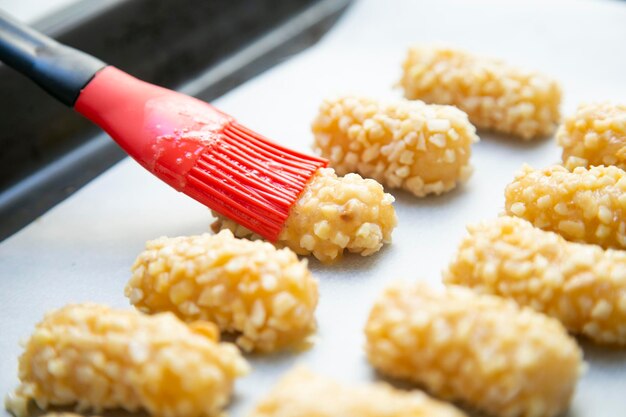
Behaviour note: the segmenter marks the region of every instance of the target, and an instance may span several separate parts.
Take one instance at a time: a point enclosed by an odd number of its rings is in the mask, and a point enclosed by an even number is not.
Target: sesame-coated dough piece
[[[578,167],[571,172],[558,164],[538,171],[525,164],[513,181],[505,188],[505,208],[507,214],[523,218],[542,229],[559,233],[566,239],[574,242],[598,244],[604,248],[626,249],[626,172],[614,166],[601,166],[588,168]]]
[[[257,405],[247,417],[409,417],[462,417],[466,415],[451,405],[431,398],[422,392],[418,391],[407,392],[396,389],[385,383],[376,383],[354,386],[346,386],[326,377],[314,373],[303,367],[297,367],[287,373]]]
[[[496,416],[511,417],[549,417],[557,415],[567,409],[582,369],[582,354],[576,343],[558,321],[526,308],[521,308],[512,301],[489,295],[479,295],[466,288],[454,286],[436,290],[421,283],[396,283],[385,290],[372,309],[365,328],[367,357],[372,365],[381,372],[390,376],[407,380],[424,387],[432,394],[445,399],[458,400]]]
[[[50,412],[46,412],[48,413],[42,415],[42,417],[87,417],[80,414],[75,413],[71,412],[56,411],[52,411]],[[95,416],[89,416],[92,417],[97,417]]]
[[[91,410],[98,412],[113,408],[122,408],[133,412],[142,409],[153,415],[168,417],[187,417],[218,416],[229,400],[235,378],[246,373],[249,367],[234,345],[217,341],[215,329],[207,323],[185,324],[169,312],[148,317],[137,311],[115,310],[105,306],[93,304],[77,304],[64,307],[47,314],[25,344],[24,351],[19,360],[19,376],[21,384],[6,402],[13,413],[20,417],[28,415],[27,404],[32,399],[40,407],[75,404],[78,410]]]
[[[314,314],[318,299],[318,286],[307,267],[307,260],[300,261],[295,253],[288,248],[276,249],[271,243],[235,238],[230,230],[224,230],[215,235],[208,234],[170,238],[163,237],[147,242],[145,250],[137,258],[132,268],[133,274],[124,292],[134,306],[147,313],[170,311],[186,321],[206,320],[216,323],[222,331],[240,333],[236,343],[246,351],[255,350],[265,352],[281,349],[300,342],[316,328]]]
[[[428,103],[447,104],[456,106],[468,114],[470,120],[476,127],[516,135],[526,140],[552,135],[560,118],[561,90],[557,82],[545,75],[516,68],[498,60],[476,56],[462,50],[441,46],[418,45],[409,49],[407,57],[403,64],[403,74],[400,82],[406,98],[423,100]]]
[[[614,165],[622,169],[626,169],[626,105],[606,103],[593,103],[580,105],[573,116],[566,117],[556,134],[557,143],[563,148],[562,159],[565,166],[571,170],[578,166]]]
[[[464,285],[480,293],[489,293],[513,299],[519,304],[527,306],[558,319],[572,332],[584,334],[596,342],[626,346],[626,251],[604,250],[596,245],[570,243],[557,234],[533,227],[531,223],[519,218],[504,216],[496,219],[468,226],[468,235],[463,239],[453,260],[444,274],[444,281],[448,284]]]
[[[325,168],[318,170],[294,205],[276,243],[282,246],[287,246],[300,255],[312,255],[323,262],[330,262],[341,257],[344,251],[355,253],[365,256],[375,253],[386,243],[391,243],[391,233],[397,223],[395,211],[393,207],[394,197],[384,191],[382,186],[373,179],[365,179],[357,174],[350,174],[338,178],[333,169]],[[232,230],[237,237],[260,238],[233,221],[213,213],[218,218],[211,228],[218,230],[225,228]]]
[[[471,152],[470,146],[479,140],[465,113],[452,106],[428,105],[420,101],[400,100],[385,102],[366,98],[349,96],[324,101],[312,125],[315,141],[315,147],[322,156],[329,159],[332,167],[341,175],[354,172],[376,180],[388,187],[405,189],[417,196],[447,192],[468,179],[472,171],[469,161]]]

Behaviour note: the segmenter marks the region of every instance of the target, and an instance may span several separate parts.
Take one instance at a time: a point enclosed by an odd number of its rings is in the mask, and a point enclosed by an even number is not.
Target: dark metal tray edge
[[[213,100],[226,92],[279,63],[288,57],[316,43],[335,22],[349,5],[352,0],[321,0],[303,10],[201,74],[175,87],[175,89],[208,101]],[[30,223],[126,156],[120,148],[103,132],[93,135],[78,146],[0,193],[0,242]],[[59,14],[50,19],[39,22],[33,26],[53,34],[60,23]],[[96,8],[89,7],[75,12],[79,21],[120,1],[113,0]]]

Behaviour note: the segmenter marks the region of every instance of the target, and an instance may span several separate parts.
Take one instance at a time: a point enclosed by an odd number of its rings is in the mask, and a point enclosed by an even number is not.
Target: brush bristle
[[[291,208],[308,182],[317,170],[328,165],[328,161],[322,158],[302,154],[283,147],[233,121],[225,127],[219,139],[203,153],[186,177],[188,187],[185,192],[212,209],[271,241],[277,240]]]

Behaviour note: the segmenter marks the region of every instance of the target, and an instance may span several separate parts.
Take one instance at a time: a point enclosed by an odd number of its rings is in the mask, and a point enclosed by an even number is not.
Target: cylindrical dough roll
[[[558,321],[526,308],[520,308],[512,301],[488,295],[479,295],[466,288],[452,286],[438,291],[420,283],[410,284],[398,283],[387,288],[372,309],[365,328],[367,357],[372,365],[384,374],[414,382],[426,388],[430,393],[446,399],[459,400],[496,416],[513,417],[552,417],[567,409],[581,371],[582,355],[576,343]]]
[[[559,128],[556,136],[558,144],[563,148],[562,159],[565,166],[571,170],[578,166],[614,165],[622,169],[626,169],[626,105],[620,105],[608,103],[591,103],[579,106],[575,113],[571,116],[566,117],[563,123]]]
[[[384,102],[362,97],[343,97],[324,101],[312,126],[315,139],[315,147],[322,156],[329,159],[332,166],[340,175],[355,172],[378,181],[387,187],[405,189],[417,196],[442,193],[451,190],[468,179],[472,171],[470,163],[471,145],[479,140],[465,113],[452,106],[428,105],[420,101],[400,100]]]
[[[489,293],[513,299],[519,304],[528,306],[558,319],[572,332],[581,333],[600,343],[626,345],[626,251],[604,250],[596,245],[580,244],[568,242],[557,234],[536,228],[526,220],[507,216],[468,226],[469,234],[463,239],[453,260],[444,274],[444,279],[447,284],[465,285],[480,293]]]
[[[46,315],[25,344],[25,349],[19,360],[19,376],[21,383],[14,394],[9,395],[7,404],[18,417],[26,417],[28,401],[33,399],[39,407],[75,404],[79,410],[91,409],[96,412],[113,408],[123,408],[129,411],[145,410],[152,414],[165,417],[196,417],[217,416],[229,400],[235,378],[246,373],[248,366],[234,345],[217,341],[215,329],[205,322],[187,325],[170,313],[148,316],[136,311],[116,310],[97,304],[78,304],[67,306]]]
[[[284,375],[277,384],[256,406],[247,417],[465,417],[464,413],[445,403],[438,401],[419,391],[407,392],[395,389],[384,383],[378,383],[355,386],[345,386],[331,379],[316,374],[301,366]]]
[[[601,166],[588,168],[578,167],[572,172],[559,165],[537,170],[525,165],[512,182],[505,188],[505,208],[507,214],[526,219],[541,229],[557,232],[569,241],[597,244],[605,248],[626,249],[626,172],[614,166],[607,167]]]
[[[339,178],[332,169],[326,168],[318,170],[292,208],[286,223],[276,244],[287,246],[300,255],[312,255],[323,262],[331,262],[341,257],[344,251],[355,253],[365,256],[375,253],[386,243],[391,243],[391,234],[397,223],[397,219],[393,205],[394,197],[384,191],[382,186],[373,179],[364,179],[356,174],[349,174]],[[211,226],[216,231],[225,228],[232,230],[236,237],[260,238],[247,229],[228,219],[214,213],[218,220]]]
[[[300,261],[294,252],[287,248],[277,249],[269,243],[235,238],[229,230],[224,230],[216,235],[208,234],[170,238],[164,237],[147,242],[145,250],[137,258],[132,268],[133,274],[126,287],[125,293],[133,305],[147,313],[171,311],[186,321],[207,320],[216,323],[222,331],[240,333],[236,343],[245,350],[272,351],[291,346],[300,342],[316,328],[314,314],[318,299],[317,282],[308,270],[306,260]]]
[[[548,136],[553,133],[560,118],[561,89],[556,81],[542,74],[516,68],[498,60],[476,56],[461,50],[443,46],[431,46],[423,45],[410,48],[403,66],[403,74],[400,82],[406,98],[423,100],[428,103],[448,104],[456,106],[468,114],[470,120],[477,128],[493,130],[518,136],[526,140]]]

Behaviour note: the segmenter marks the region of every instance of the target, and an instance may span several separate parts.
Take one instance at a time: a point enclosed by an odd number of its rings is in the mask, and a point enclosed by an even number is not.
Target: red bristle
[[[216,169],[209,166],[207,171],[199,172],[194,173],[198,179],[202,179],[208,184],[217,185],[223,188],[224,194],[239,201],[244,198],[255,204],[265,204],[264,198],[259,196],[254,189],[247,188],[243,189],[237,186],[237,182],[232,180],[233,170],[228,168]],[[266,216],[271,220],[282,220],[282,213],[276,210],[272,207],[269,207]]]
[[[219,192],[219,188],[210,187],[206,182],[191,176],[188,183],[196,187],[187,191],[188,195],[201,202],[221,214],[230,213],[229,217],[233,219],[250,230],[253,230],[263,236],[277,234],[281,231],[274,222],[258,217],[254,211],[248,209],[226,195]]]
[[[220,138],[207,149],[187,175],[187,188],[185,192],[219,213],[272,241],[277,239],[289,215],[289,211],[310,179],[319,168],[327,166],[328,162],[322,158],[301,154],[283,147],[235,122],[231,122],[224,129]]]
[[[277,150],[273,149],[268,151],[262,142],[258,142],[252,139],[248,134],[244,136],[236,136],[232,137],[237,145],[247,147],[256,152],[268,157],[276,154]],[[283,161],[285,165],[295,168],[300,169],[304,167],[313,167],[315,164],[308,163],[308,160],[295,157],[297,155],[289,154],[292,158],[293,162],[287,158]],[[231,135],[237,135],[237,132],[224,132],[227,138],[231,138]],[[245,142],[241,141],[242,137],[248,141]],[[226,138],[225,142],[230,142]]]
[[[258,170],[265,171],[265,175],[270,179],[283,183],[292,187],[296,187],[299,185],[296,178],[295,179],[283,172],[273,171],[278,168],[279,168],[272,156],[266,157],[252,153],[246,153],[241,151],[238,147],[234,146],[228,147],[224,146],[220,148],[222,155],[228,156],[231,159],[240,163],[243,165],[242,169],[250,169],[250,173]],[[271,162],[273,166],[265,166],[259,162]]]
[[[251,176],[246,173],[242,173],[241,170],[231,170],[231,174],[233,178],[248,186],[248,189],[256,195],[261,195],[265,198],[271,199],[276,204],[288,206],[290,205],[289,201],[283,197],[275,194],[272,185],[262,181],[257,177]],[[207,170],[211,170],[213,167],[202,159],[197,162]],[[223,163],[228,164],[230,161],[221,155],[211,155],[212,157],[220,159]]]
[[[242,201],[242,196],[237,193],[232,193],[232,188],[227,185],[223,184],[221,186],[223,191],[219,196],[231,201],[230,205],[239,212],[243,213],[249,216],[255,216],[255,211],[244,205],[241,205],[240,201]],[[265,226],[271,227],[273,223],[283,221],[283,213],[272,211],[271,210],[265,213],[265,217],[257,220],[258,223]],[[197,176],[191,177],[202,186],[202,190],[206,192],[211,189],[214,189],[215,185],[211,179],[211,175],[204,173],[197,173]],[[261,202],[251,198],[248,202],[254,204],[260,204]]]
[[[235,142],[230,138],[224,140],[225,142],[237,147],[242,154],[248,154],[259,155],[263,157],[270,158],[278,156],[279,155],[274,155],[260,148],[246,143],[245,145],[239,142]],[[299,177],[307,173],[302,169],[310,169],[315,167],[315,165],[306,165],[299,161],[292,161],[288,159],[283,159],[283,163],[282,170],[287,173],[290,173],[297,177]],[[280,155],[280,157],[284,157],[284,155]]]
[[[313,164],[320,163],[324,166],[328,166],[328,161],[324,158],[303,154],[275,143],[267,138],[237,123],[234,123],[229,127],[231,132],[237,132],[239,137],[243,137],[262,146],[275,153],[282,152],[291,156],[295,160],[299,160],[305,163]]]

